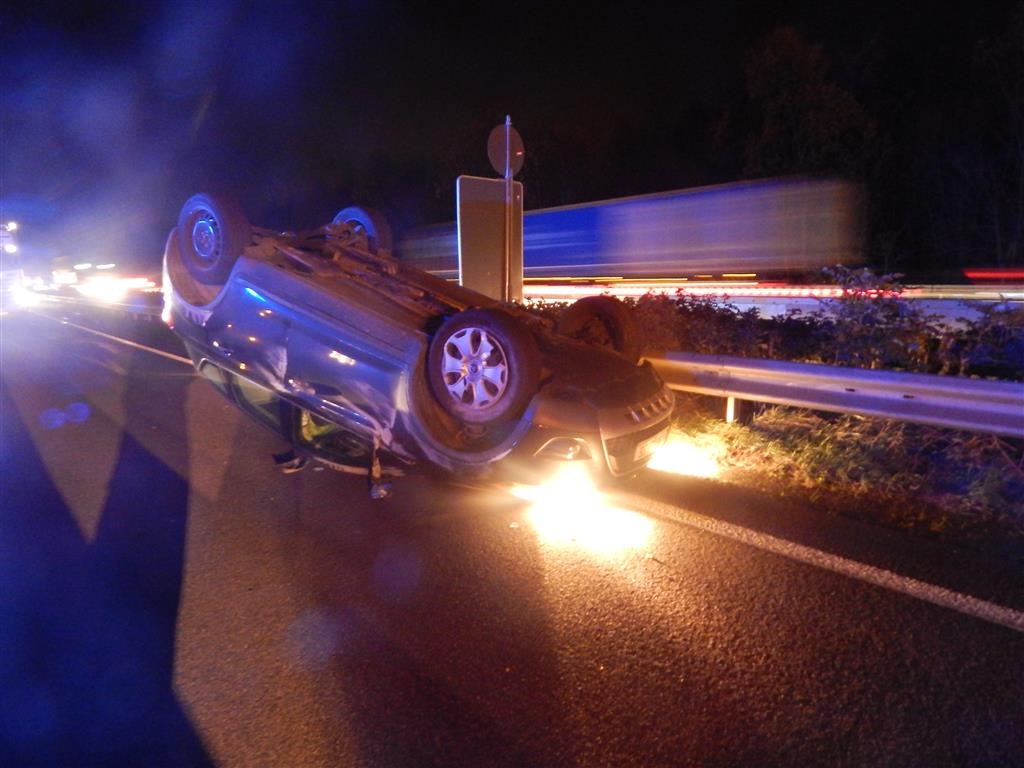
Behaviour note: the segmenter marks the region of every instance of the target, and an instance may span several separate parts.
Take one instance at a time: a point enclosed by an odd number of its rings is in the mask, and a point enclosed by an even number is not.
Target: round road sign
[[[514,127],[499,123],[490,133],[487,147],[488,157],[492,166],[498,174],[504,177],[506,173],[506,159],[507,155],[512,177],[516,175],[522,168],[525,157],[525,151],[521,136]],[[506,135],[508,139],[508,145],[506,145]]]

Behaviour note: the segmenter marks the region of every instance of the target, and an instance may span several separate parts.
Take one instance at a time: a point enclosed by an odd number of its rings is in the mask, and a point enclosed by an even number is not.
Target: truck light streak
[[[766,285],[747,282],[706,283],[697,285],[683,281],[616,281],[606,282],[559,284],[524,284],[524,298],[546,301],[574,300],[583,296],[609,294],[620,297],[639,297],[650,294],[674,295],[677,291],[683,295],[770,298],[841,298],[844,294],[844,288],[826,285],[806,286]],[[880,292],[866,292],[870,295],[884,295]]]

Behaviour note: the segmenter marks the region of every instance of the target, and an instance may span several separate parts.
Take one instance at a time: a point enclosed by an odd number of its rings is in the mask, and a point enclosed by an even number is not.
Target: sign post
[[[487,153],[492,166],[503,178],[493,179],[468,176],[458,176],[456,192],[460,284],[501,301],[522,301],[523,267],[523,186],[513,178],[522,168],[525,155],[522,139],[511,123],[510,117],[506,116],[505,122],[492,130],[488,138]]]
[[[508,301],[510,294],[510,271],[512,240],[512,182],[511,159],[512,151],[510,137],[512,128],[510,116],[506,114],[504,138],[505,160],[504,166],[505,194],[505,204],[503,264],[502,274],[503,278],[503,300]]]
[[[506,182],[502,179],[460,176],[456,183],[459,274],[460,284],[497,300],[521,301],[523,268],[522,253],[522,224],[523,192],[522,183],[512,181],[512,210],[509,218],[508,213]],[[506,250],[506,242],[512,246]],[[512,223],[508,233],[510,219]]]
[[[488,138],[488,156],[494,170],[504,178],[504,209],[502,279],[501,299],[505,301],[522,299],[522,283],[521,272],[522,256],[521,247],[522,211],[520,207],[517,221],[514,215],[514,201],[513,178],[522,168],[526,156],[521,136],[512,126],[510,116],[506,115],[504,124],[495,127]],[[518,278],[513,276],[512,264],[516,259],[514,237],[514,228],[517,223],[520,233],[518,259],[520,270]]]

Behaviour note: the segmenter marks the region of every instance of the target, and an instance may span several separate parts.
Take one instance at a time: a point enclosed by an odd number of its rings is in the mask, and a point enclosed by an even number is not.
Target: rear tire
[[[636,362],[640,356],[642,345],[637,324],[631,308],[612,296],[601,295],[582,298],[568,307],[557,320],[557,332],[596,346],[608,347]]]
[[[384,252],[390,253],[393,248],[393,237],[391,229],[385,216],[376,210],[354,206],[350,206],[340,211],[332,221],[332,225],[345,224],[355,233],[366,237],[368,250],[372,253],[377,254]]]
[[[251,227],[242,209],[234,199],[224,195],[201,193],[190,197],[183,206],[178,219],[178,245],[182,261],[189,274],[198,282],[209,285],[217,285],[225,283],[238,257],[251,241]]]

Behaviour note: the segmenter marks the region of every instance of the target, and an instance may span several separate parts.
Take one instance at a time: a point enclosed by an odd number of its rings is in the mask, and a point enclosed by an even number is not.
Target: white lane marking
[[[766,534],[704,516],[652,500],[635,497],[642,500],[640,507],[662,518],[676,520],[686,525],[806,564],[856,579],[898,593],[1020,632],[1024,634],[1024,612],[1016,610],[925,582]]]
[[[123,344],[127,346],[154,354],[189,366],[193,366],[192,360],[153,348],[125,339],[108,334],[65,320],[56,320],[45,315],[39,315],[55,322],[72,327]]]

